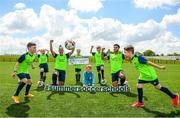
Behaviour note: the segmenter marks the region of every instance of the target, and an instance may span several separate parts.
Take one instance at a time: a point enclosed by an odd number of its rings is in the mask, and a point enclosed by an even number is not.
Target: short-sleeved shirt
[[[101,53],[97,52],[93,52],[92,54],[95,58],[96,64],[96,66],[99,66],[104,65],[104,61],[103,58],[105,54],[106,53],[100,52]]]
[[[117,52],[119,53],[113,53],[108,56],[109,61],[110,59],[111,68],[111,72],[112,74],[117,72],[121,70],[123,70],[122,64],[124,59],[125,59],[124,54],[121,52]]]
[[[40,64],[46,64],[48,61],[48,54],[41,54],[36,56],[38,56],[39,65]]]
[[[34,54],[31,54],[27,52],[27,53],[24,54],[20,56],[19,60],[18,58],[19,66],[17,72],[17,74],[22,73],[24,73],[29,74],[29,70],[28,72],[29,66],[31,66],[35,59],[36,58]]]
[[[59,70],[63,70],[66,71],[67,67],[67,63],[68,59],[70,56],[70,55],[68,52],[67,54],[59,55],[61,54],[56,54],[54,55],[55,61],[55,69]]]
[[[152,66],[148,64],[148,60],[143,57],[136,54],[132,57],[131,61],[134,65],[135,67],[138,71],[140,73],[139,80],[152,81],[157,79],[157,75],[155,70]]]

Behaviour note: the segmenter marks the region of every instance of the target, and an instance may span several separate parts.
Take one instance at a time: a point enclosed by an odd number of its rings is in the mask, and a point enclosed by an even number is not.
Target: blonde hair
[[[87,65],[86,68],[88,68],[92,69],[92,66],[91,65]]]

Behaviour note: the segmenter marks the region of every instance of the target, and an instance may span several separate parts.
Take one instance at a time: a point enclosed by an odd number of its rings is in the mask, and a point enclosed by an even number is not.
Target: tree
[[[155,56],[155,52],[151,50],[145,50],[143,53],[144,56]]]

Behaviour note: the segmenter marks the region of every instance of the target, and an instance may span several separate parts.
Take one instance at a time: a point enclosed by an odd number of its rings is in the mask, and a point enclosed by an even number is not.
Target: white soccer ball
[[[66,42],[65,40],[65,45],[66,49],[70,50],[74,48],[75,48],[75,42],[71,40],[67,40]]]
[[[37,82],[38,86],[39,87],[43,87],[44,86],[44,82],[43,81],[39,81]]]
[[[105,80],[101,80],[101,84],[104,85],[106,84],[106,81]]]

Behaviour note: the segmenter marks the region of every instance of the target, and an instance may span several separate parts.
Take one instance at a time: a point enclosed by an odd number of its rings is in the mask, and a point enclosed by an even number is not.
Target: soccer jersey
[[[76,64],[75,67],[77,69],[82,69],[82,64]],[[75,58],[82,58],[82,55],[75,55]]]
[[[121,70],[123,70],[122,65],[122,63],[124,59],[124,54],[121,52],[117,52],[119,53],[113,53],[109,55],[111,56],[108,57],[110,61],[111,67],[111,73],[115,73]]]
[[[104,54],[105,53],[99,52],[101,53],[97,52],[93,52],[92,54],[95,58],[96,64],[96,66],[99,66],[104,65],[104,62],[102,58],[103,58]]]
[[[131,62],[133,63],[135,67],[138,71],[140,73],[139,80],[152,81],[156,79],[157,79],[157,75],[155,70],[152,66],[147,64],[147,60],[143,57],[136,54],[132,57]]]
[[[55,69],[59,70],[63,70],[66,71],[67,67],[67,61],[69,57],[69,53],[65,54],[62,55],[56,54],[54,55],[55,61]]]
[[[33,54],[31,54],[28,52],[20,56],[19,60],[18,58],[19,66],[17,72],[17,74],[22,73],[30,74],[29,73],[29,71],[28,70],[30,65],[32,65],[32,63],[33,63],[35,59],[35,55]]]
[[[38,58],[39,64],[44,64],[48,62],[48,55],[46,54],[40,54],[42,55],[38,55]]]

